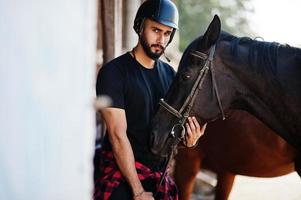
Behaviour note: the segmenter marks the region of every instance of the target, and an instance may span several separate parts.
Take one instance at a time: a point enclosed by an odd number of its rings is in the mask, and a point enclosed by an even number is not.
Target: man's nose
[[[162,33],[160,33],[158,37],[157,42],[162,45],[166,44],[165,43],[165,39],[166,41],[164,34]]]

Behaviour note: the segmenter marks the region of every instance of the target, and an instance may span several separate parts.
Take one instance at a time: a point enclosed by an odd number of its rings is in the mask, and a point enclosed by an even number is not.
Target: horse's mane
[[[285,45],[275,42],[268,42],[255,40],[248,37],[238,37],[230,34],[226,32],[222,31],[219,38],[219,41],[229,42],[231,56],[234,60],[237,59],[237,60],[241,58],[239,55],[240,53],[240,46],[243,46],[249,49],[248,51],[247,60],[248,65],[253,68],[254,71],[261,73],[266,72],[270,72],[275,75],[277,72],[277,63],[279,48],[295,48],[285,44]],[[189,52],[197,47],[197,45],[202,38],[202,36],[200,36],[191,42],[185,50],[181,59],[180,67],[183,66],[181,63],[186,61]]]
[[[226,41],[230,43],[231,55],[232,53],[233,58],[238,59],[239,59],[240,48],[239,50],[240,45],[244,46],[248,48],[248,62],[249,66],[253,68],[253,70],[254,70],[258,72],[268,71],[273,73],[274,74],[278,73],[277,72],[277,62],[279,47],[284,46],[279,43],[275,42],[268,42],[255,40],[248,37],[237,37],[230,34],[226,32],[222,32],[220,35],[220,41]]]

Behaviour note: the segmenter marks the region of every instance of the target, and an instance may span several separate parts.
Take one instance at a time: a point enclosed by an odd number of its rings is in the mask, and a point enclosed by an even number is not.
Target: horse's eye
[[[191,75],[186,73],[183,73],[185,74],[181,74],[183,75],[181,76],[183,81],[189,80],[191,77]]]

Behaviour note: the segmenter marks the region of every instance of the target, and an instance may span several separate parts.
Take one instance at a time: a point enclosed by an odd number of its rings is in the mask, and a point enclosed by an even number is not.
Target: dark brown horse
[[[202,38],[201,36],[191,43],[184,53],[180,64],[178,72],[166,96],[166,102],[161,100],[161,106],[153,119],[153,124],[151,136],[151,146],[152,152],[156,154],[165,155],[169,150],[170,146],[176,143],[175,141],[179,139],[183,132],[182,124],[185,122],[187,115],[194,115],[198,118],[199,122],[208,122],[213,121],[221,117],[224,113],[231,109],[239,109],[244,110],[255,116],[299,151],[301,151],[301,49],[275,43],[257,41],[247,38],[239,38],[224,32],[220,32],[220,20],[216,15]],[[297,156],[296,165],[297,172],[301,174],[301,156]],[[169,134],[173,127],[174,129],[173,134]]]
[[[221,31],[219,18],[215,16],[204,35],[193,41],[185,51],[181,61],[177,75],[166,97],[153,120],[153,128],[151,136],[151,146],[153,153],[165,156],[170,152],[171,147],[177,144],[179,139],[181,140],[184,132],[182,126],[188,115],[195,115],[200,122],[211,122],[220,118],[231,109],[237,109],[244,110],[255,116],[267,126],[293,146],[297,151],[294,162],[296,171],[301,175],[301,158],[300,154],[301,144],[301,49],[275,43],[256,41],[249,38],[239,38]],[[205,134],[204,138],[208,137],[213,134],[218,134],[212,144],[216,144],[216,140],[227,138],[223,131]],[[241,152],[242,145],[234,144],[223,141],[231,145],[232,151]],[[272,148],[271,152],[275,151],[274,141],[266,146]],[[248,146],[254,151],[257,146]],[[242,155],[248,156],[249,150]],[[242,126],[241,130],[249,128]],[[259,135],[257,140],[264,136]],[[173,134],[169,134],[173,128]],[[232,162],[236,163],[236,157]],[[233,127],[235,124],[228,123]]]
[[[294,148],[268,128],[261,122],[251,115],[244,111],[232,110],[227,113],[226,120],[218,120],[208,124],[205,135],[201,138],[197,147],[193,149],[179,149],[176,158],[176,162],[174,174],[175,180],[179,190],[181,200],[189,200],[192,191],[195,178],[201,167],[207,168],[217,173],[217,185],[215,189],[215,199],[220,200],[226,200],[230,194],[235,176],[236,174],[259,177],[272,177],[284,175],[294,171],[294,160],[296,152]]]

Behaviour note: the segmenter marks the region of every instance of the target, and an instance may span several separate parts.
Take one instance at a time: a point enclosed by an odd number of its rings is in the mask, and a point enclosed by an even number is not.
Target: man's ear
[[[221,22],[219,17],[217,16],[219,15],[215,15],[213,19],[209,25],[205,33],[200,41],[197,46],[197,49],[201,51],[202,52],[206,51],[214,44],[215,44],[219,37],[221,30]]]

